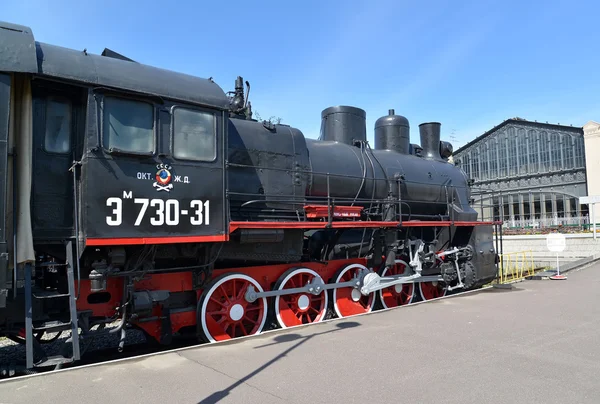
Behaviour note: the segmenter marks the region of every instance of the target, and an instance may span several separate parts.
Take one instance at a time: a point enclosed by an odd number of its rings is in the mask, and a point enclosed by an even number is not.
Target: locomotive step
[[[69,297],[71,295],[68,293],[63,293],[56,291],[48,291],[44,290],[46,291],[36,291],[32,293],[33,297],[37,298],[38,299],[48,299],[65,297]]]
[[[45,267],[52,267],[59,266],[64,267],[68,265],[67,263],[49,262],[42,262],[44,263],[40,263],[36,264],[36,268]]]
[[[37,327],[33,327],[32,330],[34,332],[40,332],[42,331],[51,333],[53,332],[57,332],[65,330],[68,330],[72,328],[72,323],[70,322],[53,321],[51,322],[47,322],[42,325],[43,326]]]
[[[40,368],[45,367],[53,367],[57,365],[64,364],[72,363],[74,362],[73,358],[69,358],[58,355],[54,356],[51,356],[46,358],[43,362],[34,364],[36,365],[34,366]]]

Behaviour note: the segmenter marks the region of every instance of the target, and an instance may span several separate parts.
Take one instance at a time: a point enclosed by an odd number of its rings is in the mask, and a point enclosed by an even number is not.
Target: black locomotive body
[[[29,28],[0,22],[0,236],[0,334],[27,345],[26,367],[51,366],[81,358],[80,334],[88,341],[102,333],[119,331],[122,349],[126,327],[135,327],[162,343],[169,343],[173,335],[191,332],[210,342],[259,333],[270,326],[285,327],[321,321],[331,315],[342,317],[439,297],[453,291],[477,288],[495,279],[497,254],[492,241],[493,224],[480,221],[470,203],[469,181],[463,172],[448,162],[452,145],[440,140],[440,123],[420,124],[421,145],[410,144],[409,121],[392,110],[376,122],[374,149],[367,142],[364,110],[342,105],[323,110],[321,138],[308,140],[298,128],[254,120],[241,77],[236,79],[235,90],[226,94],[215,82],[140,64],[107,49],[100,56],[37,42]],[[39,340],[42,335],[74,329],[70,354],[58,359],[46,357]],[[117,321],[117,328],[106,332],[104,325]]]

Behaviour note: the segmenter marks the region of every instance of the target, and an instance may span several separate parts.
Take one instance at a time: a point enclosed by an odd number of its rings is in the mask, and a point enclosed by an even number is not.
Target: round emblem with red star
[[[157,183],[163,186],[169,184],[172,178],[170,171],[165,168],[162,168],[157,171],[155,178],[156,178]]]

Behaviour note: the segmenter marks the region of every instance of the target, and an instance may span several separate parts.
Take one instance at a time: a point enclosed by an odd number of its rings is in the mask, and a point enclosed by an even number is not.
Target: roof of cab
[[[0,71],[29,73],[78,82],[90,85],[120,89],[212,107],[225,110],[229,105],[229,100],[222,88],[210,80],[138,63],[123,57],[115,57],[113,52],[105,52],[108,56],[97,55],[35,41],[30,28],[0,21]]]

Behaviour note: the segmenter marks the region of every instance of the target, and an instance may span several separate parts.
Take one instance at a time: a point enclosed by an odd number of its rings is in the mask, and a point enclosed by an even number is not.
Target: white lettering
[[[142,180],[152,180],[152,174],[148,172],[138,172],[137,175],[137,179]]]
[[[134,226],[138,226],[141,224],[149,203],[147,198],[137,198],[133,201],[137,204],[142,204],[142,206],[138,215],[135,222]]]
[[[192,225],[202,225],[203,223],[203,205],[201,201],[197,200],[193,200],[190,204],[191,207],[196,209],[194,213],[195,215],[194,217],[190,218],[190,221]]]
[[[165,206],[166,204],[166,225],[179,225],[179,205],[178,200],[171,199],[166,201]]]
[[[204,209],[205,221],[205,225],[209,225],[209,202],[208,200],[204,202]]]
[[[158,218],[152,217],[150,219],[150,223],[155,226],[159,226],[163,225],[164,221],[164,201],[161,199],[152,199],[150,202],[150,206],[155,207],[157,207],[156,212],[158,216]]]
[[[106,202],[106,206],[110,207],[114,206],[112,213],[115,217],[111,219],[111,215],[106,217],[106,223],[110,226],[117,226],[121,225],[122,221],[122,199],[115,197],[109,197]]]
[[[174,178],[174,182],[182,182],[181,176],[176,175]]]
[[[139,208],[133,225],[137,227],[142,225],[146,219],[147,214],[150,214],[150,225],[155,226],[176,226],[180,224],[180,217],[190,216],[190,224],[195,226],[202,225],[209,226],[209,201],[196,200],[192,200],[188,206],[180,206],[180,201],[176,199],[158,199],[136,198],[132,201]],[[123,200],[129,199],[133,199],[131,191],[124,191],[123,195],[123,199],[117,197],[109,197],[106,201],[106,206],[111,207],[112,211],[111,215],[106,216],[106,223],[110,226],[119,226],[123,224]]]
[[[187,184],[188,183],[190,183],[189,180],[188,176],[184,176],[184,178],[183,182]]]

